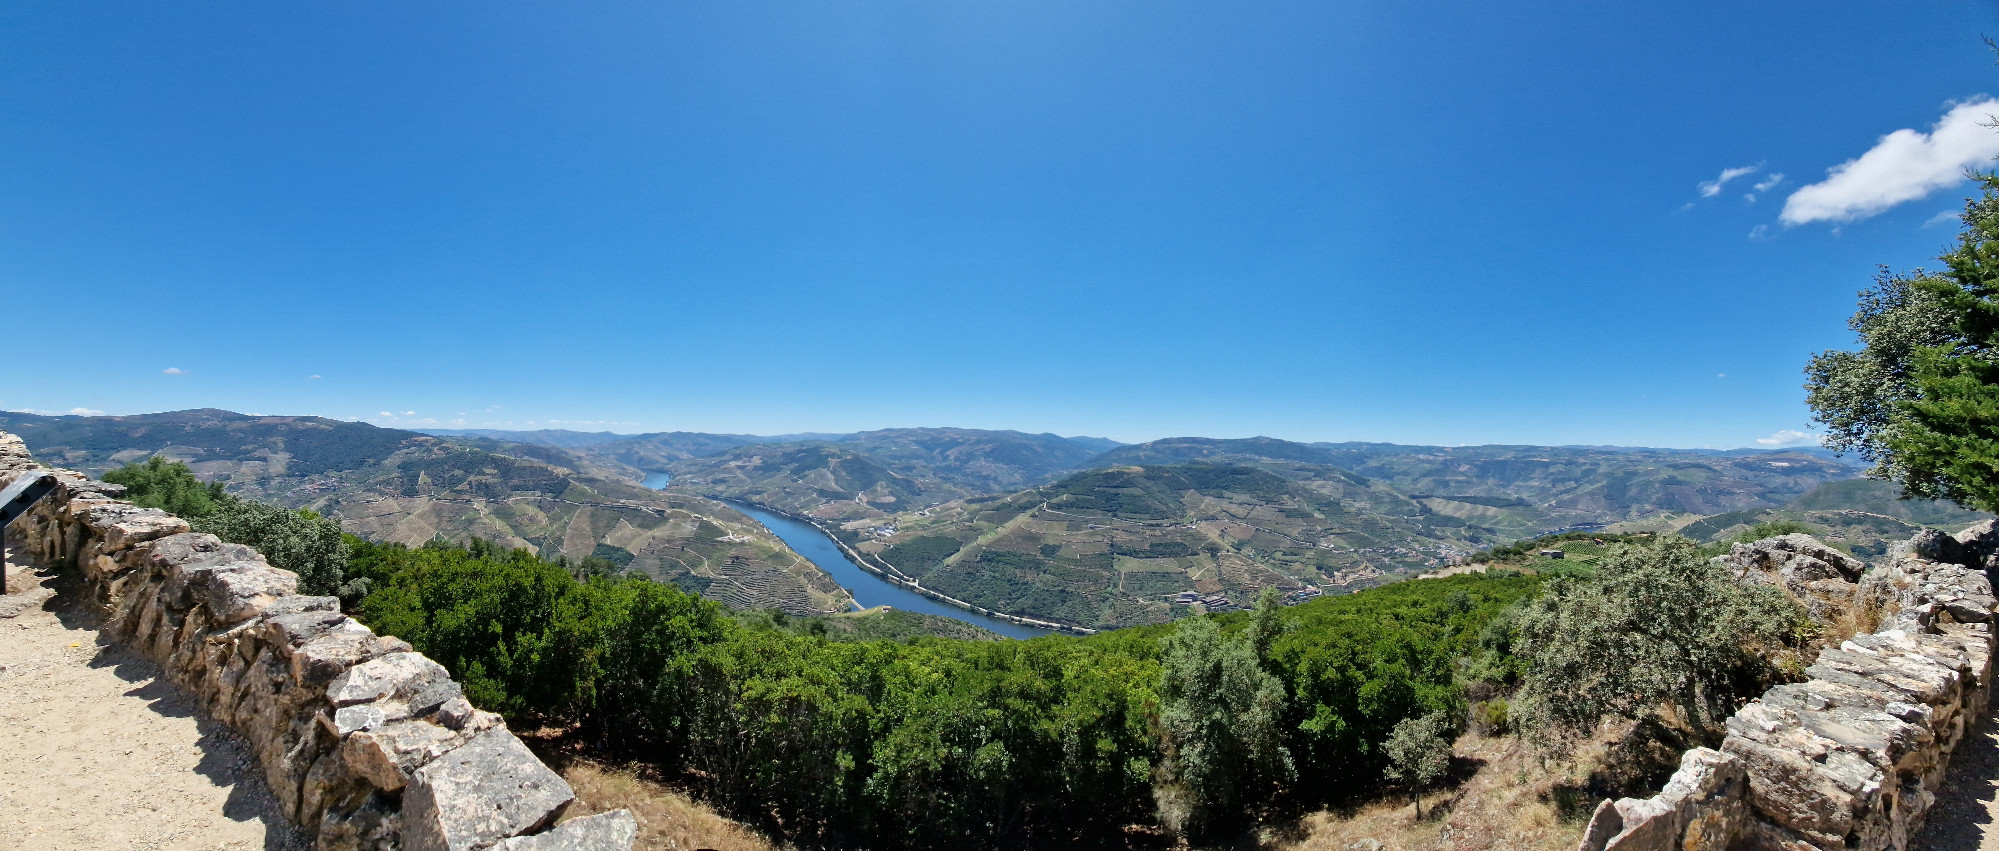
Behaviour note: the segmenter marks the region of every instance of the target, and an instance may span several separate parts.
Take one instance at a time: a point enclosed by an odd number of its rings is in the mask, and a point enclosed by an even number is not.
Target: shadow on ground
[[[1999,848],[1999,836],[1993,835],[1995,811],[1999,811],[1999,725],[1995,725],[1992,711],[1988,711],[1960,745],[1952,760],[1936,801],[1929,812],[1924,828],[1911,844],[1912,851],[1977,851],[1982,848]]]

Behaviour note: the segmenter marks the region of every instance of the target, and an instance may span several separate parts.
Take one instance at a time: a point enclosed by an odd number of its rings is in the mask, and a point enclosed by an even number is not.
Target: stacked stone
[[[1723,748],[1690,751],[1665,791],[1651,799],[1604,801],[1586,832],[1580,851],[1720,851],[1736,844],[1756,849],[1876,851],[1907,848],[1935,799],[1951,754],[1985,709],[1994,645],[1995,598],[1985,568],[1999,561],[1999,533],[1990,521],[1951,537],[1929,530],[1892,550],[1886,564],[1859,574],[1856,562],[1806,536],[1794,535],[1737,546],[1719,562],[1738,569],[1739,579],[1783,586],[1823,618],[1847,607],[1878,606],[1887,618],[1881,629],[1823,650],[1802,683],[1777,686],[1729,719]]]
[[[90,595],[107,613],[105,632],[155,661],[212,716],[242,734],[259,760],[269,787],[293,821],[314,834],[320,849],[384,849],[470,851],[487,848],[586,851],[630,849],[636,825],[626,810],[551,825],[575,796],[565,781],[539,761],[494,714],[473,708],[446,671],[399,639],[379,635],[341,612],[338,599],[297,594],[297,575],[269,565],[256,550],[195,532],[179,517],[117,500],[124,488],[53,470],[60,484],[55,492],[9,528],[38,563],[78,570]],[[19,438],[0,431],[0,487],[37,468]]]

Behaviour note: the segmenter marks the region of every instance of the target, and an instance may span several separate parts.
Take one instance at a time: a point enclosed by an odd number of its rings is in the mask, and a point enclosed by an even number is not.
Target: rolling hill
[[[126,417],[55,417],[0,413],[0,428],[20,435],[41,460],[96,474],[155,453],[186,462],[204,479],[224,481],[232,493],[292,507],[314,508],[340,521],[344,529],[372,540],[418,545],[438,536],[460,541],[474,536],[574,561],[593,555],[742,608],[776,607],[795,614],[839,613],[851,607],[851,597],[830,578],[748,517],[720,503],[696,496],[662,494],[598,474],[592,463],[563,449],[478,439],[459,440],[312,417],[253,417],[213,409]]]
[[[1077,466],[1093,462],[1105,440],[1094,438],[1068,438],[1047,434],[941,428],[883,430],[846,435],[835,441],[752,444],[670,462],[659,468],[673,475],[672,490],[718,498],[747,500],[793,513],[831,520],[875,518],[969,496],[1009,492],[1048,481]]]
[[[1191,607],[1175,599],[1184,592],[1208,597],[1204,610],[1243,605],[1262,587],[1276,587],[1301,597],[1340,587],[1359,587],[1433,563],[1442,552],[1468,552],[1463,522],[1425,512],[1413,501],[1335,468],[1289,469],[1290,477],[1251,465],[1198,463],[1120,467],[1074,474],[1052,484],[1001,497],[974,497],[877,521],[852,521],[834,531],[852,547],[935,591],[987,608],[1089,627],[1107,627],[1162,622]]]
[[[1175,615],[1186,591],[1226,607],[1243,605],[1263,586],[1295,593],[1351,589],[1393,580],[1488,545],[1567,529],[1600,528],[1629,519],[1778,510],[1814,488],[1855,475],[1853,468],[1803,453],[1701,454],[1666,451],[1517,447],[1312,446],[1267,438],[1236,440],[1177,438],[1117,448],[1088,463],[1100,468],[1007,495],[964,498],[880,518],[820,509],[817,518],[842,520],[836,532],[858,550],[935,591],[990,609],[1095,627],[1162,621]],[[794,503],[810,503],[810,494],[793,491]]]
[[[1779,507],[1825,482],[1853,478],[1859,471],[1832,460],[1803,452],[1711,453],[1660,449],[1508,446],[1441,447],[1382,444],[1301,444],[1267,438],[1228,440],[1176,438],[1119,448],[1098,459],[1097,463],[1169,463],[1199,460],[1247,464],[1298,463],[1341,469],[1419,501],[1427,511],[1458,518],[1500,537],[1529,537],[1566,528],[1582,528],[1663,514],[1700,515]]]

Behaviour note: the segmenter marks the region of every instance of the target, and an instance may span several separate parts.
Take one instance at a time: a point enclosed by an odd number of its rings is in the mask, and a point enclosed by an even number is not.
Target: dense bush
[[[1712,731],[1732,710],[1737,699],[1761,692],[1777,674],[1769,660],[1786,645],[1799,643],[1811,625],[1801,606],[1776,587],[1738,584],[1726,569],[1704,559],[1694,544],[1678,537],[1615,547],[1600,560],[1594,581],[1555,578],[1518,617],[1518,643],[1528,674],[1514,709],[1544,742],[1559,743],[1564,735],[1585,733],[1606,715],[1639,718],[1671,705],[1699,728]]]
[[[356,542],[349,575],[377,583],[359,610],[373,628],[407,639],[460,676],[476,701],[523,721],[571,726],[601,747],[687,775],[714,804],[791,841],[810,846],[901,848],[1108,845],[1128,825],[1176,814],[1191,832],[1223,835],[1275,803],[1313,804],[1375,787],[1386,764],[1379,746],[1408,717],[1462,711],[1456,660],[1482,650],[1478,638],[1498,613],[1533,591],[1534,581],[1514,574],[1412,583],[1296,606],[1103,634],[1002,642],[935,639],[840,641],[766,613],[735,614],[670,586],[633,578],[576,579],[563,565],[481,543],[405,548]]]
[[[128,487],[127,499],[139,506],[163,509],[170,513],[190,519],[208,516],[229,499],[221,482],[201,482],[184,463],[172,461],[155,454],[142,463],[127,465],[104,474],[104,481]]]
[[[289,510],[235,497],[224,492],[221,482],[201,482],[184,463],[168,461],[157,454],[142,463],[130,465],[105,473],[104,480],[128,487],[128,499],[138,505],[161,508],[187,519],[196,531],[206,532],[230,542],[248,545],[260,551],[272,565],[298,573],[301,593],[356,598],[368,592],[367,582],[347,583],[343,572],[350,555],[348,541],[335,522],[309,510]]]

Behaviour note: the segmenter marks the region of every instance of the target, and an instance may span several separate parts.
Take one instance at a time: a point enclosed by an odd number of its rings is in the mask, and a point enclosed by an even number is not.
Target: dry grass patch
[[[1268,831],[1261,846],[1266,851],[1538,851],[1573,851],[1584,825],[1577,819],[1563,817],[1558,788],[1571,781],[1564,772],[1548,772],[1531,746],[1516,737],[1488,737],[1471,734],[1460,738],[1454,749],[1458,763],[1472,773],[1455,788],[1430,793],[1423,798],[1423,818],[1417,819],[1412,803],[1405,795],[1362,804],[1352,808],[1312,814],[1290,828]]]
[[[716,851],[775,851],[782,848],[749,828],[720,815],[672,787],[644,777],[631,770],[604,766],[576,758],[563,767],[562,774],[576,792],[576,800],[565,813],[565,820],[621,808],[633,812],[639,827],[634,849],[685,851],[710,848]]]

